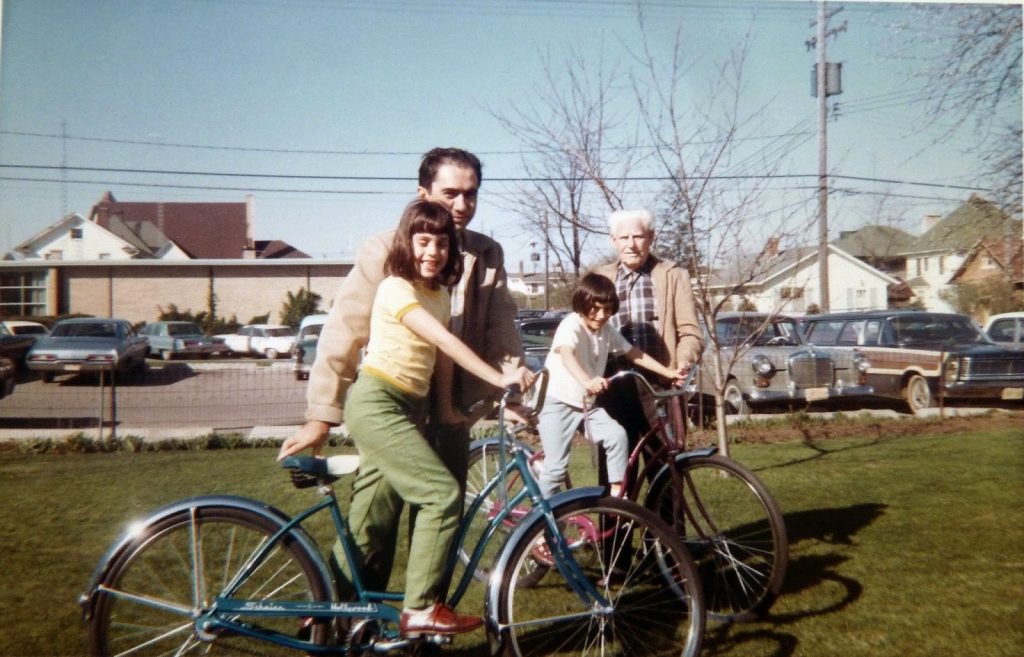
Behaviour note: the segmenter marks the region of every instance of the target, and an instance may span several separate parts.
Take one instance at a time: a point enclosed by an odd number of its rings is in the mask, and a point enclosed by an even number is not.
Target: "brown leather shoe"
[[[399,626],[401,635],[407,638],[414,637],[424,634],[435,634],[448,635],[468,632],[478,628],[483,625],[483,618],[459,614],[445,604],[438,602],[432,606],[421,610],[406,610],[401,613]]]

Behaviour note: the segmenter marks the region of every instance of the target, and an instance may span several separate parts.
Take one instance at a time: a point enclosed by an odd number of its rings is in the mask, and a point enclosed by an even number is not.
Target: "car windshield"
[[[321,324],[312,324],[301,329],[299,337],[303,339],[315,340],[319,338],[323,325]]]
[[[286,337],[293,336],[294,332],[290,328],[284,327],[278,328],[269,328],[265,329],[265,335],[271,337]]]
[[[776,345],[796,345],[800,344],[798,328],[795,322],[789,319],[777,319],[769,323],[763,318],[746,318],[742,319],[719,319],[716,323],[716,333],[721,345],[735,346],[748,343],[755,346]]]
[[[97,322],[93,323],[78,323],[58,324],[55,326],[51,335],[54,337],[95,337],[110,338],[117,337],[117,329],[115,324],[108,322]]]
[[[558,322],[538,322],[536,323],[525,323],[520,326],[519,331],[522,343],[524,348],[535,347],[550,347],[555,332],[558,326]]]
[[[988,341],[967,317],[923,315],[894,317],[890,322],[898,342],[903,344],[924,343],[972,343]]]
[[[171,336],[194,335],[202,335],[203,333],[199,326],[193,323],[186,323],[182,324],[169,324],[167,327],[167,333]]]

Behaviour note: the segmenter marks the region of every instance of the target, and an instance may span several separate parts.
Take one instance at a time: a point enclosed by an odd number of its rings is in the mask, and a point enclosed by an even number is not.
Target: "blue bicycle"
[[[398,631],[402,592],[366,590],[359,572],[359,559],[332,484],[357,469],[357,457],[312,458],[290,457],[283,462],[298,487],[316,488],[321,498],[294,518],[255,499],[220,495],[191,498],[169,504],[128,529],[101,560],[81,601],[89,628],[89,648],[92,655],[272,655],[286,648],[314,655],[367,655],[419,649],[424,643],[444,644],[452,639],[440,636],[402,637]],[[675,532],[653,513],[629,501],[606,496],[602,488],[573,489],[548,499],[542,498],[524,453],[515,449],[468,508],[448,566],[454,574],[461,551],[470,555],[468,564],[447,602],[454,607],[464,598],[481,563],[492,575],[486,583],[484,617],[492,653],[530,657],[557,655],[673,655],[695,657],[700,651],[705,621],[703,596],[695,565]],[[338,601],[331,568],[302,523],[320,512],[328,512],[350,567],[355,597]],[[524,483],[505,507],[512,510],[528,500],[533,510],[519,519],[511,533],[505,533],[507,514],[496,514],[489,529],[467,543],[469,520],[478,517],[484,500],[507,489],[506,479],[515,476]],[[541,582],[529,576],[541,558],[547,574]],[[507,390],[499,406],[499,427],[511,393]],[[575,540],[579,528],[586,528],[589,540]]]

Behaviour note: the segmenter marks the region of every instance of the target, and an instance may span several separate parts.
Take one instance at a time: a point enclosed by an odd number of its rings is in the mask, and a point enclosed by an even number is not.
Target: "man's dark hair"
[[[450,164],[471,169],[476,173],[478,187],[482,182],[482,165],[478,157],[465,150],[456,148],[439,148],[428,151],[422,158],[419,170],[419,187],[429,190],[437,174],[438,169],[445,164]]]
[[[404,210],[390,250],[384,264],[384,272],[389,275],[397,276],[413,282],[418,279],[418,270],[414,260],[413,235],[417,233],[424,233],[447,236],[449,241],[449,255],[437,279],[442,286],[451,286],[458,281],[462,273],[462,259],[460,255],[455,224],[451,213],[442,205],[432,202],[418,199],[410,203]]]
[[[572,307],[575,312],[585,316],[598,304],[608,306],[611,314],[617,313],[619,308],[619,301],[615,285],[611,280],[604,276],[594,273],[589,273],[581,278],[572,298]]]

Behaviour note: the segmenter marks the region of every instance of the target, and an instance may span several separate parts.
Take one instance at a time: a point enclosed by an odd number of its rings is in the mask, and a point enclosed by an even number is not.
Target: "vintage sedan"
[[[301,321],[297,337],[291,351],[294,364],[294,372],[296,380],[308,380],[310,369],[316,358],[319,337],[327,318],[327,314],[315,314],[304,317]]]
[[[562,320],[558,318],[542,317],[544,318],[527,318],[517,323],[517,328],[524,351],[525,365],[532,370],[537,370],[543,367],[553,339],[555,331]]]
[[[149,340],[150,354],[168,361],[176,357],[189,358],[207,358],[213,355],[229,354],[231,351],[223,341],[205,335],[197,323],[186,321],[158,321],[147,324],[139,330],[139,334],[144,336]]]
[[[17,367],[14,361],[8,358],[0,357],[0,399],[11,395],[14,391],[16,384],[16,371]]]
[[[1019,311],[992,315],[985,326],[984,331],[990,340],[1002,346],[1013,349],[1024,350],[1024,313]]]
[[[868,356],[872,364],[866,376],[878,396],[903,401],[911,412],[934,406],[939,395],[947,399],[981,399],[1016,401],[1024,399],[1024,352],[1011,350],[991,342],[967,315],[906,310],[886,310],[809,316],[805,321],[807,339],[814,344],[855,350]]]
[[[252,324],[243,326],[234,334],[219,335],[215,337],[224,341],[231,351],[240,355],[259,355],[272,360],[282,355],[289,355],[295,342],[295,330],[287,325],[269,324]]]
[[[127,320],[107,318],[75,318],[56,322],[48,336],[37,339],[25,358],[29,369],[41,372],[45,382],[51,382],[56,374],[67,373],[112,371],[125,372],[144,369],[149,347],[147,337],[139,336]]]
[[[724,395],[728,412],[744,415],[757,407],[776,405],[788,406],[841,399],[868,398],[873,392],[864,379],[870,363],[863,354],[813,346],[805,343],[797,323],[793,318],[762,313],[745,313],[723,312],[716,317],[715,328],[718,341],[721,346],[721,361],[728,369]],[[707,349],[698,386],[706,403],[715,395],[715,387],[709,359],[715,355]]]

